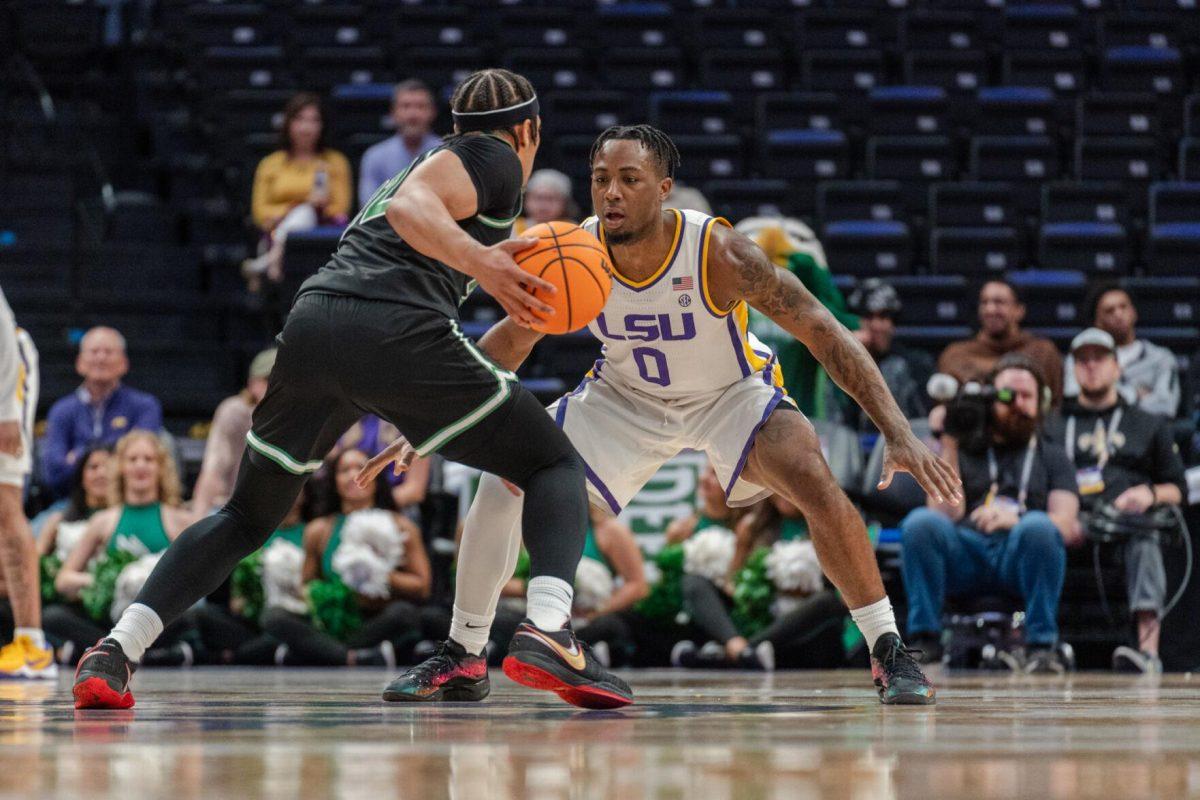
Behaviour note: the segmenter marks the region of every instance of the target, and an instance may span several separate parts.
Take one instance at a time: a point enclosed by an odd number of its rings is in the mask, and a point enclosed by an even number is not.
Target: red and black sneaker
[[[874,682],[878,689],[880,700],[882,704],[915,705],[931,705],[936,703],[936,692],[932,684],[924,674],[914,656],[916,652],[904,646],[899,636],[894,633],[888,633],[879,637],[871,654],[871,665]]]
[[[129,689],[129,684],[137,665],[128,658],[118,642],[111,638],[103,638],[95,645],[84,652],[77,665],[73,690],[76,709],[128,709],[134,706],[135,700]]]
[[[511,641],[503,666],[504,673],[512,680],[527,687],[555,692],[566,702],[588,709],[613,709],[633,703],[633,692],[624,681],[606,671],[586,644],[579,641],[569,626],[559,631],[543,631],[526,619],[518,627]]]
[[[393,702],[481,701],[491,692],[486,659],[482,656],[470,654],[459,644],[451,640],[446,640],[438,648],[435,654],[411,668],[388,685],[383,692],[383,700]]]

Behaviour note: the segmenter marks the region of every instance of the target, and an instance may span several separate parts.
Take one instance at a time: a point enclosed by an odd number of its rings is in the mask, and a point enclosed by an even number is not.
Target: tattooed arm
[[[755,243],[743,235],[723,226],[714,226],[710,245],[708,283],[712,299],[718,308],[731,309],[738,301],[744,301],[765,314],[809,349],[837,384],[858,402],[885,437],[889,450],[880,486],[886,488],[895,470],[910,471],[926,490],[936,497],[955,497],[959,486],[958,477],[949,466],[934,456],[916,439],[907,420],[893,398],[875,362],[863,345],[790,272],[777,268]]]

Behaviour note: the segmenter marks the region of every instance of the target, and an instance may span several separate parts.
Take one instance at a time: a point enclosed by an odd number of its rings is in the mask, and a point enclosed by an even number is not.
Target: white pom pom
[[[766,573],[776,588],[782,591],[810,594],[820,591],[823,585],[822,572],[813,544],[807,540],[777,541],[766,558]]]
[[[612,574],[604,564],[592,558],[583,557],[577,568],[575,579],[574,608],[579,611],[591,611],[600,608],[611,596],[614,589],[614,582]]]
[[[118,575],[114,589],[114,597],[110,612],[113,622],[118,621],[122,613],[131,605],[163,553],[156,554],[145,555],[125,566]]]
[[[701,576],[713,581],[723,580],[727,575],[734,555],[736,538],[733,532],[725,528],[713,527],[704,530],[692,536],[683,543],[684,553],[684,573]]]
[[[369,597],[386,598],[391,594],[388,579],[393,566],[380,558],[376,551],[364,544],[343,541],[334,553],[332,560],[333,569],[347,586],[356,593]]]
[[[277,539],[264,551],[262,560],[263,572],[264,602],[267,607],[280,607],[290,612],[302,614],[308,610],[303,594],[301,577],[304,559],[304,554],[302,548],[284,539]]]
[[[654,586],[661,582],[663,574],[661,569],[656,562],[650,560],[646,560],[643,565],[645,578],[648,586]]]
[[[348,514],[342,528],[341,537],[343,543],[365,546],[372,550],[380,560],[392,567],[402,564],[404,559],[406,534],[399,527],[392,513],[379,509],[366,509]]]
[[[70,553],[82,537],[88,524],[88,520],[82,520],[75,522],[60,522],[57,528],[55,539],[55,555],[65,562]]]

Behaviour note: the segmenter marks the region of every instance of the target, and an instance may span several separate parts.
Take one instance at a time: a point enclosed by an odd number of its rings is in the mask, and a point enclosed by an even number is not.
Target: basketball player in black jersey
[[[457,89],[451,101],[455,134],[382,186],[347,228],[329,263],[302,285],[279,340],[279,351],[266,396],[256,408],[233,496],[220,511],[188,528],[168,549],[136,599],[108,635],[81,657],[74,684],[75,708],[129,708],[135,703],[128,684],[140,656],[168,624],[222,583],[240,560],[261,546],[289,510],[304,483],[350,424],[370,412],[396,425],[423,455],[434,452],[505,478],[525,491],[524,539],[531,558],[527,621],[538,631],[536,659],[540,668],[571,687],[583,705],[613,707],[633,702],[628,685],[604,671],[568,628],[573,578],[584,546],[587,507],[582,460],[536,399],[459,331],[458,306],[476,283],[496,299],[516,322],[526,325],[553,311],[530,293],[533,288],[553,292],[553,286],[520,270],[511,255],[536,242],[509,238],[539,142],[538,102],[529,81],[506,70],[491,69],[472,74]],[[471,668],[443,675],[427,692],[442,699],[481,699],[487,692],[486,663],[475,658]]]

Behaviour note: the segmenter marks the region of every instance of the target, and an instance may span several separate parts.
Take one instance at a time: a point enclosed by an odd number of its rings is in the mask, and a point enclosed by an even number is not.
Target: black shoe
[[[469,654],[460,644],[447,639],[431,657],[411,668],[388,685],[383,693],[383,700],[392,702],[480,701],[491,693],[486,660],[481,656]]]
[[[923,665],[936,664],[942,661],[944,652],[940,636],[932,633],[913,634],[910,640],[912,645],[912,652],[916,661]]]
[[[1162,661],[1157,655],[1137,650],[1127,646],[1120,646],[1114,650],[1112,661],[1114,672],[1137,673],[1158,675],[1163,672]]]
[[[527,687],[555,692],[566,702],[585,708],[606,709],[621,707],[633,703],[632,690],[624,681],[608,672],[601,666],[586,644],[579,641],[570,627],[555,631],[545,631],[538,628],[526,618],[518,627],[509,646],[508,654],[503,663],[503,670],[510,679]]]
[[[1062,675],[1074,668],[1073,654],[1070,650],[1068,645],[1059,645],[1054,647],[1034,646],[1029,648],[1023,659],[1024,671],[1029,674],[1056,675]]]
[[[936,703],[936,692],[932,684],[923,673],[915,657],[914,651],[904,646],[898,635],[894,633],[887,633],[877,639],[871,655],[872,674],[879,693],[881,704],[930,705]]]
[[[103,638],[94,646],[85,651],[79,661],[76,671],[73,692],[76,709],[128,709],[134,706],[135,700],[129,689],[129,683],[137,665],[127,658],[119,643],[111,638]]]
[[[734,662],[734,666],[739,669],[772,672],[775,668],[775,654],[773,644],[769,641],[764,641],[756,645],[745,647]]]

